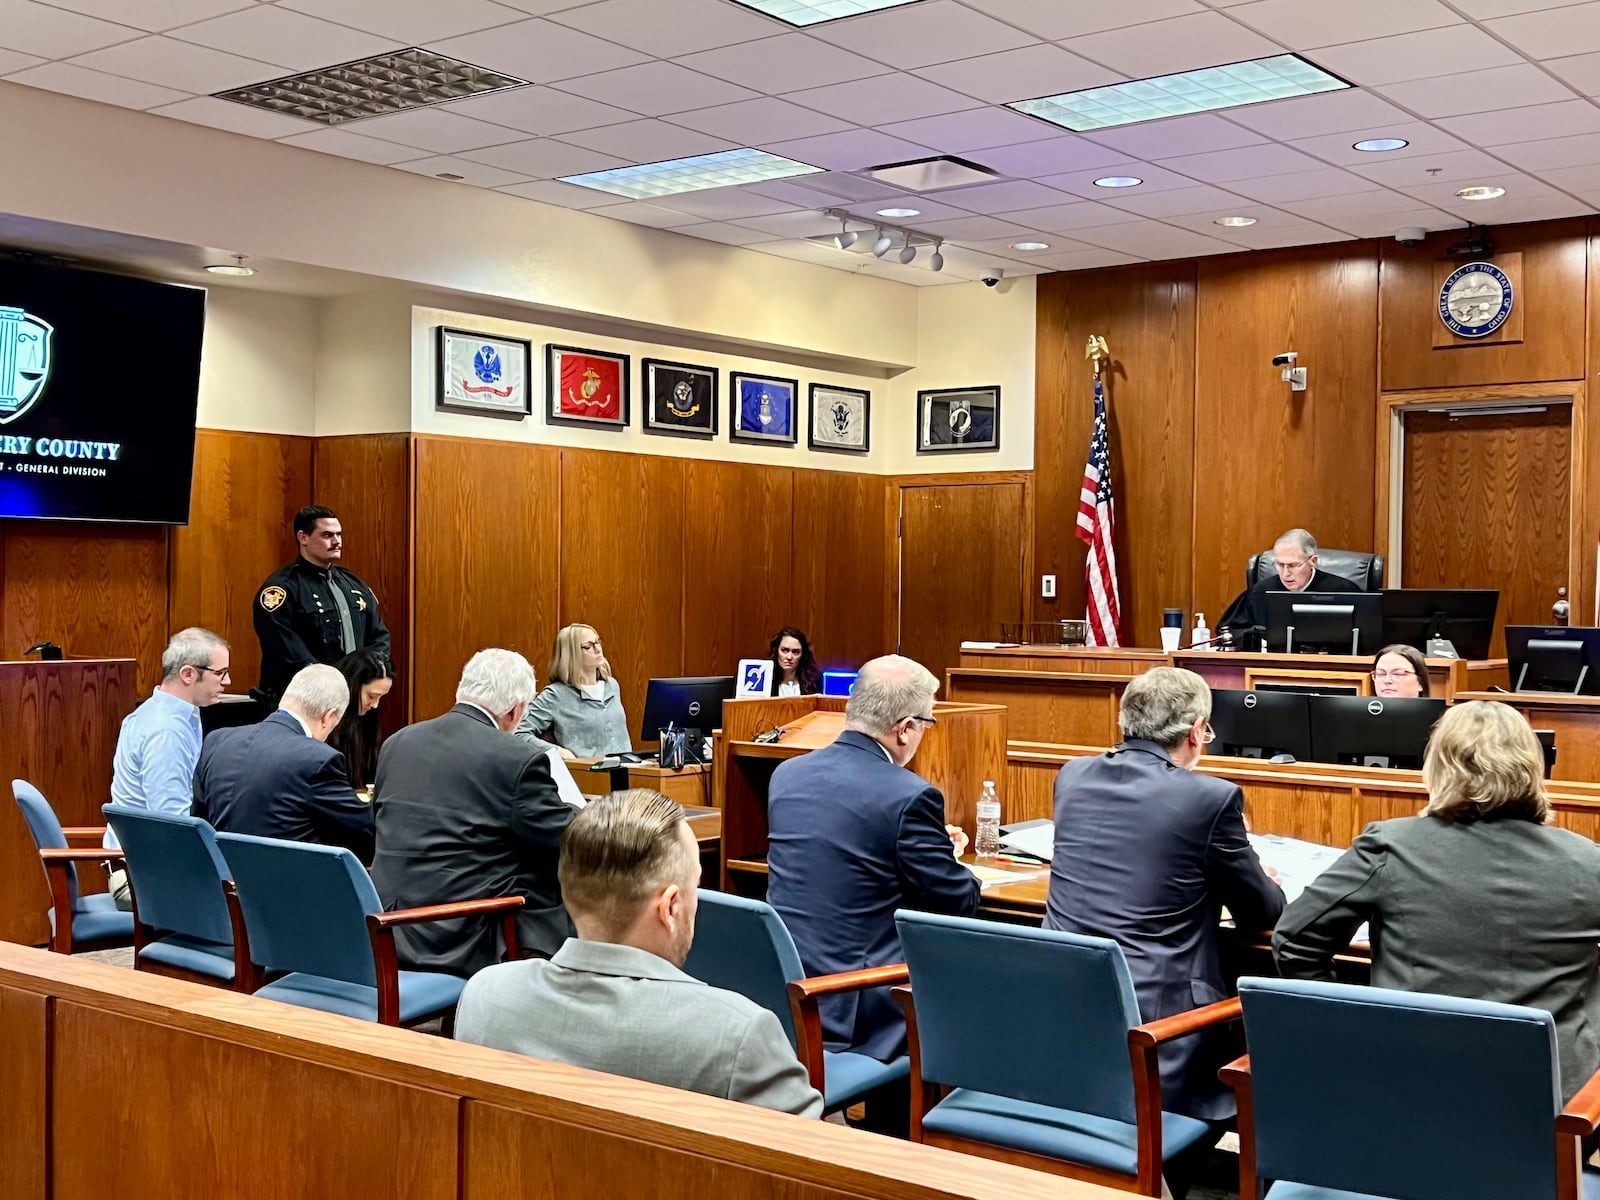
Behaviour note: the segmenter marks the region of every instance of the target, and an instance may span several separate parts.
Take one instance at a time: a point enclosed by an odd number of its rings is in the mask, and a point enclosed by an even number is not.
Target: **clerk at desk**
[[[1318,569],[1318,544],[1306,529],[1296,528],[1283,533],[1274,544],[1273,551],[1276,561],[1276,577],[1269,576],[1246,589],[1228,607],[1218,624],[1219,633],[1228,635],[1234,647],[1240,649],[1259,649],[1259,639],[1267,626],[1266,594],[1270,591],[1353,593],[1362,590],[1355,582]]]

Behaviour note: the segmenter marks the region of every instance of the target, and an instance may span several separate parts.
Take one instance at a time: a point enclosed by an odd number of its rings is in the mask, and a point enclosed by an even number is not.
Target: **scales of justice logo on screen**
[[[0,305],[0,424],[6,423],[24,414],[42,394],[48,382],[51,363],[51,338],[55,330],[51,324],[21,308]]]

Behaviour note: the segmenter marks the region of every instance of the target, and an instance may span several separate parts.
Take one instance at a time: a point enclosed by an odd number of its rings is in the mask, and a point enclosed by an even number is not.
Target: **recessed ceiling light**
[[[1049,243],[1038,241],[1022,241],[1010,244],[1013,250],[1024,251],[1040,251],[1050,249]]]
[[[903,207],[876,210],[876,215],[887,218],[894,219],[910,218],[921,215],[921,210]]]
[[[910,4],[917,0],[734,0],[739,4],[793,25],[802,27]]]
[[[1257,223],[1257,218],[1242,216],[1225,216],[1215,220],[1214,223],[1220,226],[1234,228],[1248,227]]]
[[[1364,152],[1384,152],[1397,150],[1409,146],[1409,141],[1401,138],[1374,138],[1360,141],[1353,144],[1353,149]]]
[[[234,262],[230,264],[211,264],[204,267],[207,272],[218,275],[232,277],[250,277],[255,273],[253,268],[244,264],[244,255],[234,255]]]
[[[611,169],[563,177],[560,181],[635,199],[644,199],[728,186],[787,178],[821,172],[819,168],[754,149],[742,148],[722,152]]]
[[[1292,53],[1010,103],[1006,106],[1074,131],[1082,132],[1349,88],[1350,84]]]
[[[1489,200],[1501,197],[1505,194],[1505,189],[1497,186],[1480,186],[1463,187],[1454,194],[1461,199],[1471,201]]]
[[[1137,186],[1143,183],[1142,178],[1127,176],[1108,176],[1094,180],[1095,186],[1106,188],[1123,188]]]

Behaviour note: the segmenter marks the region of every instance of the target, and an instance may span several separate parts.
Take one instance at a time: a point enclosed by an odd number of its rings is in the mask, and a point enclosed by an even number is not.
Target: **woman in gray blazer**
[[[619,686],[605,657],[600,635],[588,624],[572,624],[560,630],[556,637],[546,687],[540,691],[515,732],[527,740],[558,746],[566,757],[595,757],[631,751],[632,746]]]
[[[1422,769],[1430,800],[1420,816],[1376,822],[1282,914],[1273,939],[1278,968],[1285,977],[1332,979],[1332,957],[1346,949],[1361,923],[1370,922],[1374,986],[1533,1006],[1555,1017],[1564,1096],[1570,1098],[1600,1065],[1600,847],[1588,838],[1550,825],[1540,745],[1524,717],[1506,704],[1471,701],[1449,709],[1432,732]]]

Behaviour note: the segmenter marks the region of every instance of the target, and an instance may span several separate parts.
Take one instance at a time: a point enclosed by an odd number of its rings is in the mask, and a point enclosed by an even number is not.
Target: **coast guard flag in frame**
[[[868,453],[870,446],[870,393],[866,391],[816,383],[810,385],[810,416],[808,436],[808,448],[851,453]]]

